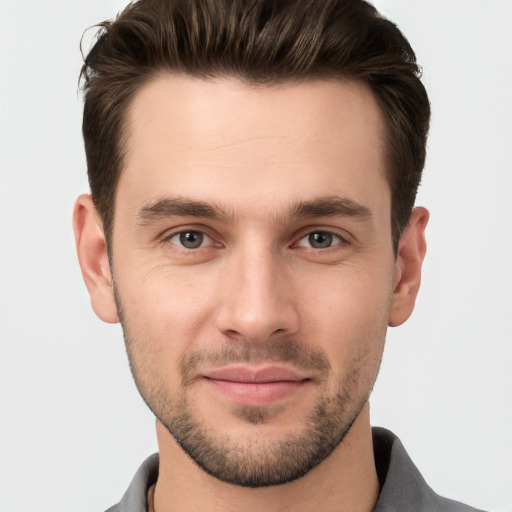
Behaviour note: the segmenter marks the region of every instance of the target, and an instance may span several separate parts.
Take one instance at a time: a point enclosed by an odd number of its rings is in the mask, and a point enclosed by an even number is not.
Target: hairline
[[[326,71],[303,76],[278,76],[267,79],[258,80],[241,73],[219,72],[209,74],[203,73],[191,73],[183,70],[161,67],[152,70],[142,77],[138,83],[133,86],[133,91],[125,98],[126,104],[119,119],[119,135],[116,141],[118,158],[114,187],[106,213],[106,218],[101,215],[104,226],[105,237],[109,253],[111,253],[117,193],[126,157],[129,151],[128,146],[130,139],[129,131],[130,117],[136,98],[142,90],[158,79],[171,76],[178,77],[187,77],[208,82],[224,81],[241,84],[254,88],[268,88],[315,82],[326,82],[351,83],[358,84],[364,87],[371,93],[377,104],[383,125],[382,140],[382,155],[384,166],[384,177],[389,187],[391,195],[390,216],[391,234],[394,253],[396,257],[399,237],[395,240],[394,223],[393,187],[391,172],[392,159],[391,154],[392,138],[390,134],[391,129],[381,101],[369,82],[363,78],[353,77],[348,73],[334,72],[330,73]]]

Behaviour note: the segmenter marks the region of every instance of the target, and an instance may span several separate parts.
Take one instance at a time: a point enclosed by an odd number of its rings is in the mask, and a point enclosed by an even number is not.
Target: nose
[[[264,342],[274,338],[291,336],[299,330],[299,316],[290,269],[270,250],[244,251],[230,258],[222,278],[220,300],[220,308],[217,318],[217,328],[226,336],[233,339],[242,339],[252,342]]]

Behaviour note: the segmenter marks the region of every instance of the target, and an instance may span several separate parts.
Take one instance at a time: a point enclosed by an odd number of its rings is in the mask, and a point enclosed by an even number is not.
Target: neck
[[[325,512],[369,512],[373,509],[379,495],[379,485],[375,466],[369,416],[369,407],[367,403],[342,442],[326,459],[302,478],[283,485],[259,488],[245,488],[223,482],[205,473],[184,453],[161,423],[157,421],[157,430],[160,458],[159,475],[154,494],[154,512],[185,512],[203,510],[209,512],[252,511],[281,512],[289,511],[300,512],[321,510]]]

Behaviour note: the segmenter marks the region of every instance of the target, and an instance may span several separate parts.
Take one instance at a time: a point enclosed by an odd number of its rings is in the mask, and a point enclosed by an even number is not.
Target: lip
[[[289,368],[278,366],[270,366],[258,368],[252,368],[241,366],[232,366],[213,370],[206,373],[205,377],[215,380],[249,383],[264,383],[288,381],[293,382],[303,381],[307,378],[294,370]]]
[[[213,391],[222,395],[236,405],[257,407],[268,406],[281,401],[296,393],[309,382],[308,378],[294,370],[289,368],[277,366],[254,368],[236,366],[217,369],[207,372],[204,376],[206,383]]]

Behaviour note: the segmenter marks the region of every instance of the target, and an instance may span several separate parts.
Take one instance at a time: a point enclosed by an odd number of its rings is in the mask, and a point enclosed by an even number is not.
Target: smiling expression
[[[220,479],[245,486],[273,485],[292,480],[309,471],[336,449],[366,403],[378,372],[388,323],[393,323],[393,292],[398,278],[391,236],[391,198],[383,156],[383,119],[373,95],[365,86],[354,82],[316,81],[257,87],[226,79],[203,80],[182,76],[160,75],[137,93],[127,120],[126,154],[117,190],[113,236],[111,241],[113,282],[133,374],[143,398],[179,444],[204,470]]]

